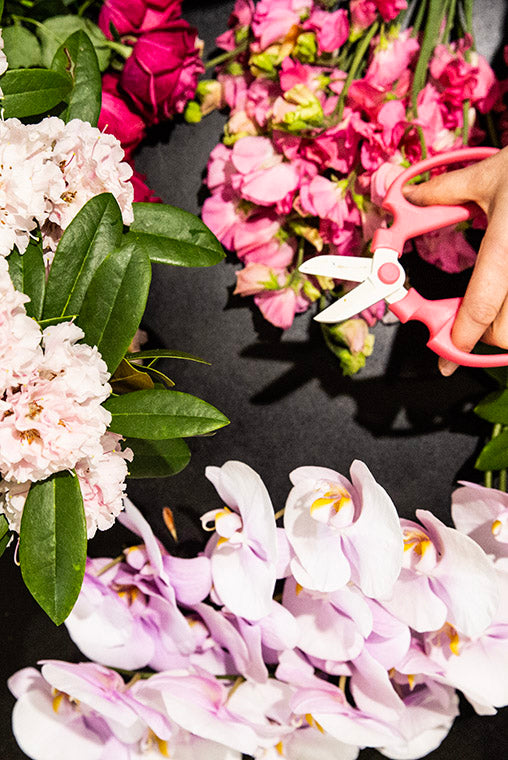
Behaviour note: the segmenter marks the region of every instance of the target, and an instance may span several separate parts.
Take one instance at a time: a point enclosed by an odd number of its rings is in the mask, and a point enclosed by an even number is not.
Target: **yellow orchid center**
[[[498,535],[502,526],[502,522],[498,519],[497,519],[495,520],[494,520],[491,526],[491,531],[494,536]]]
[[[280,756],[284,756],[283,742],[281,741],[279,741],[275,746],[275,748],[277,752]]]
[[[351,503],[351,496],[347,490],[339,486],[334,486],[327,492],[312,503],[310,509],[311,514],[322,507],[331,506],[335,511],[337,513],[345,506]]]
[[[442,637],[443,633],[449,641],[443,643],[447,644],[452,654],[459,656],[460,652],[460,640],[459,635],[455,627],[447,621],[440,630],[436,632],[433,638],[436,645],[443,646]]]
[[[411,691],[413,691],[415,683],[415,675],[413,674],[408,674],[407,677],[408,682],[410,690]]]
[[[415,553],[421,557],[423,557],[428,548],[431,546],[431,541],[426,534],[421,531],[416,529],[412,530],[404,530],[404,552],[408,551],[412,549]]]
[[[133,604],[139,595],[140,593],[139,589],[135,586],[117,586],[116,590],[119,597],[126,600],[129,606]]]
[[[166,758],[170,758],[168,743],[166,740],[160,739],[150,728],[147,743],[147,749],[151,749],[156,747],[161,755]]]

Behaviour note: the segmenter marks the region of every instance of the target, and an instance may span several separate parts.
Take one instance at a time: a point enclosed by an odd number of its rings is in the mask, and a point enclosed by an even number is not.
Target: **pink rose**
[[[102,104],[98,124],[98,128],[114,135],[120,142],[125,152],[127,160],[131,157],[132,153],[145,135],[145,123],[141,116],[131,110],[118,91],[119,80],[117,76],[110,74],[105,74],[102,79]]]
[[[105,0],[99,14],[98,25],[108,38],[112,39],[110,24],[113,24],[120,35],[135,34],[161,28],[169,21],[177,19],[181,16],[181,8],[182,0],[133,0]]]
[[[132,54],[126,61],[121,77],[121,85],[149,121],[156,122],[169,118],[175,113],[182,113],[187,101],[193,97],[196,89],[198,76],[204,71],[196,29],[183,20],[177,20],[167,24],[164,30],[149,32],[140,37],[134,46]]]

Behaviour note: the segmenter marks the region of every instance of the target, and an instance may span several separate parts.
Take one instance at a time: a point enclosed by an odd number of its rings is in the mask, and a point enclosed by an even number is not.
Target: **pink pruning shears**
[[[416,163],[398,176],[389,188],[382,204],[383,208],[391,212],[394,220],[390,229],[377,229],[372,242],[373,258],[329,255],[317,256],[303,263],[298,270],[303,273],[362,283],[314,317],[318,322],[335,323],[348,319],[384,298],[390,310],[404,323],[410,320],[420,320],[429,328],[430,338],[426,345],[437,354],[457,364],[466,366],[487,367],[508,365],[508,353],[494,354],[471,354],[458,349],[451,340],[451,330],[462,298],[426,300],[413,287],[408,290],[404,287],[405,271],[398,261],[406,241],[412,237],[469,219],[477,213],[478,207],[474,204],[447,206],[439,205],[420,207],[408,202],[402,194],[402,187],[410,179],[438,166],[487,158],[497,152],[495,148],[480,147],[451,151]]]

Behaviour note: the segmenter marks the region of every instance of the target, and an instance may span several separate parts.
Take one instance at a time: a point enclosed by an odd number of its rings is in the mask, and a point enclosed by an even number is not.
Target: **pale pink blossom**
[[[43,480],[53,473],[73,468],[80,459],[100,457],[103,452],[101,440],[110,421],[110,414],[101,404],[110,395],[109,376],[106,365],[97,349],[78,342],[84,335],[81,329],[68,321],[46,328],[42,334],[43,355],[37,365],[19,386],[7,389],[2,406],[4,416],[0,428],[0,472],[5,479],[18,482]]]
[[[412,30],[408,29],[397,32],[395,36],[383,37],[375,50],[364,79],[376,87],[386,88],[396,81],[410,65],[419,48],[419,44],[416,38],[411,36]]]
[[[236,272],[237,281],[234,293],[242,296],[253,295],[263,291],[276,274],[271,268],[263,264],[255,263],[250,263]]]

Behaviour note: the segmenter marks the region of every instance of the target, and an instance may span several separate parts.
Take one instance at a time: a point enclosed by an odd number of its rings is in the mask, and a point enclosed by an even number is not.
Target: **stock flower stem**
[[[346,99],[349,88],[355,77],[359,68],[363,61],[369,46],[372,39],[379,29],[379,22],[375,22],[371,27],[365,37],[361,38],[355,53],[347,78],[341,91],[336,109],[336,117],[339,122],[341,120]]]
[[[105,40],[104,44],[112,50],[117,53],[121,56],[126,60],[132,55],[133,47],[111,40]]]
[[[428,8],[428,19],[425,27],[419,56],[414,75],[412,90],[412,103],[415,115],[417,115],[417,98],[419,93],[424,87],[428,68],[428,64],[434,48],[437,39],[439,38],[440,30],[446,8],[446,4],[443,8],[442,0],[430,0]]]
[[[233,51],[228,51],[213,58],[204,64],[206,70],[213,68],[219,65],[235,59],[238,55],[247,50],[249,42],[249,39],[244,39]]]

